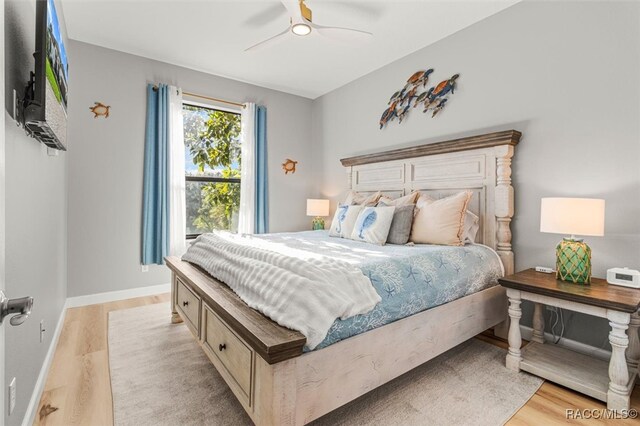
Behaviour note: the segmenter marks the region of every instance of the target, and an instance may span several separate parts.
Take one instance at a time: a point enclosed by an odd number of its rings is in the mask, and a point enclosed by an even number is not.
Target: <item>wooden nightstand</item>
[[[505,367],[516,371],[523,370],[557,383],[605,402],[610,410],[628,410],[630,396],[637,378],[640,358],[640,315],[640,290],[610,285],[603,279],[592,278],[592,284],[577,284],[556,280],[555,274],[546,274],[530,269],[499,279],[500,284],[508,289],[510,325],[508,337],[509,347]],[[612,354],[609,362],[544,342],[544,304],[608,319],[611,327],[609,341],[612,347]],[[521,349],[522,342],[520,329],[521,299],[535,302],[532,341],[525,347]]]

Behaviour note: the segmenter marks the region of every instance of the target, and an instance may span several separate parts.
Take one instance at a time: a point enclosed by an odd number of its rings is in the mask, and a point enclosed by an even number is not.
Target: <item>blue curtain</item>
[[[169,114],[169,94],[167,86],[161,84],[156,89],[150,83],[147,87],[147,107],[144,166],[142,237],[142,264],[164,264],[164,258],[169,252]]]
[[[268,232],[268,197],[267,190],[268,186],[267,175],[266,117],[266,108],[262,106],[257,106],[255,117],[255,132],[256,148],[255,152],[256,166],[256,197],[255,204],[256,208],[255,221],[255,233],[259,234]]]

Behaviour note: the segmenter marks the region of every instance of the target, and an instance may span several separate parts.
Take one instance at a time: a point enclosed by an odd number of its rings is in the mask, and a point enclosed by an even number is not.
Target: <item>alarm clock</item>
[[[612,268],[607,270],[607,282],[610,284],[623,286],[628,287],[636,288],[640,288],[640,271],[631,269],[625,267],[623,268]]]

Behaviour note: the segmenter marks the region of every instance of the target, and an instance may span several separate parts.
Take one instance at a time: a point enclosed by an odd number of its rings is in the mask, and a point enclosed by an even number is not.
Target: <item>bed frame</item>
[[[300,425],[308,423],[374,389],[482,332],[503,322],[507,317],[507,303],[504,288],[496,286],[366,332],[321,349],[302,354],[305,338],[299,333],[280,326],[245,304],[225,285],[195,266],[174,257],[165,259],[172,272],[172,322],[185,322],[203,349],[251,418],[257,425]],[[461,190],[472,190],[470,209],[480,216],[479,242],[496,250],[508,275],[514,270],[510,225],[514,212],[514,192],[511,182],[511,159],[521,134],[511,130],[342,159],[342,165],[346,167],[350,188],[362,192],[382,191],[390,195],[403,195],[417,189],[439,198]]]

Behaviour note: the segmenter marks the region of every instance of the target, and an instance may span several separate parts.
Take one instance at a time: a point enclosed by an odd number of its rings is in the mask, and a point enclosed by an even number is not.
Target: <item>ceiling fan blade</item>
[[[302,16],[299,0],[281,0],[282,3],[287,10],[288,13],[290,17],[295,18],[301,18]]]
[[[347,28],[324,26],[312,23],[309,24],[321,35],[335,40],[352,43],[364,42],[372,38],[373,34],[369,32],[365,31]]]
[[[290,31],[290,27],[278,34],[260,42],[256,44],[245,49],[245,52],[250,51],[254,51],[265,48],[272,45],[277,43],[285,38]]]

